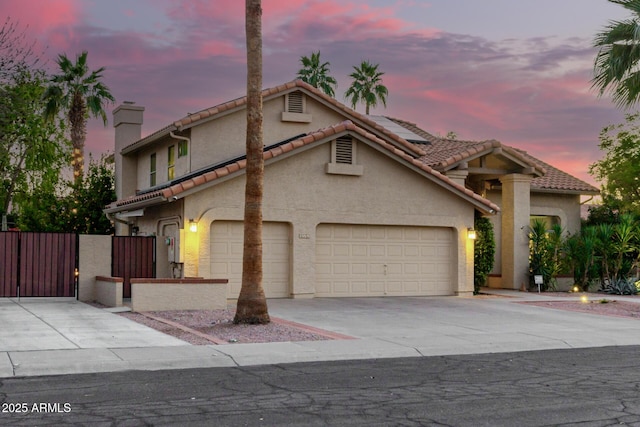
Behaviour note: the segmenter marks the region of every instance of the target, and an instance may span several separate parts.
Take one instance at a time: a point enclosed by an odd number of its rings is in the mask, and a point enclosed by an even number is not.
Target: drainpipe
[[[188,162],[189,160],[188,168],[188,172],[191,172],[191,149],[190,138],[174,134],[173,131],[168,132],[172,138],[185,141],[187,142],[188,152]]]

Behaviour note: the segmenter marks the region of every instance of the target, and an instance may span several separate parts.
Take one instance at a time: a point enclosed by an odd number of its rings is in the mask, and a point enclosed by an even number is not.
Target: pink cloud
[[[0,4],[0,14],[19,22],[23,25],[28,25],[31,31],[37,33],[42,33],[56,27],[73,25],[79,22],[82,16],[81,3],[76,0],[49,0],[36,3],[22,0],[3,0]]]

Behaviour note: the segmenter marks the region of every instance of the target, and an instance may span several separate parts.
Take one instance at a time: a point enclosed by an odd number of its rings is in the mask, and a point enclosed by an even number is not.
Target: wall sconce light
[[[477,239],[476,238],[476,232],[474,228],[472,227],[467,229],[467,235],[468,239],[473,240]]]
[[[192,219],[189,219],[189,230],[194,233],[197,232],[197,222]]]

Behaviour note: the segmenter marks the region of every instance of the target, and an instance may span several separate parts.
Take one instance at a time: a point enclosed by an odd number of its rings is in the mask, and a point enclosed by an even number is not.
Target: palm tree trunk
[[[74,180],[76,183],[82,178],[84,171],[84,148],[86,137],[86,108],[85,103],[80,92],[75,92],[68,114],[71,127],[71,138],[73,151],[72,158],[72,162],[74,174]]]
[[[246,172],[244,227],[243,268],[241,290],[238,299],[234,323],[262,324],[270,322],[265,296],[262,284],[263,277],[262,258],[262,209],[264,166],[263,147],[262,79],[262,61],[261,0],[246,0],[246,33],[247,55],[247,105]]]

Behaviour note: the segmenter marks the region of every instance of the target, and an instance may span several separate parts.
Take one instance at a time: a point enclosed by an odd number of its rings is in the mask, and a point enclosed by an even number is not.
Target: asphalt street
[[[635,346],[591,348],[469,355],[340,361],[157,371],[137,371],[0,379],[0,426],[59,425],[92,425],[267,426],[574,426],[640,425],[640,346]]]

